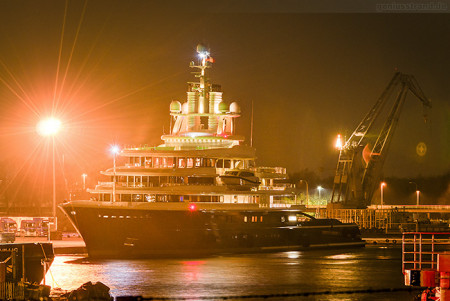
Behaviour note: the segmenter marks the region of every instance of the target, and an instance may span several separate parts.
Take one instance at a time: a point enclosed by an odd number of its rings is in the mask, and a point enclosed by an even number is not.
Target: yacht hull
[[[114,204],[114,206],[97,202],[91,206],[84,203],[80,205],[75,201],[60,206],[84,239],[89,257],[98,258],[142,258],[182,256],[191,257],[229,253],[248,253],[299,250],[313,248],[356,247],[364,246],[357,226],[353,224],[343,224],[335,220],[314,219],[306,223],[288,222],[288,216],[299,216],[304,213],[298,210],[258,209],[256,208],[227,210],[219,207],[215,209],[209,208],[202,209],[200,205],[192,211],[187,207],[164,209],[160,208],[134,208],[131,203]]]

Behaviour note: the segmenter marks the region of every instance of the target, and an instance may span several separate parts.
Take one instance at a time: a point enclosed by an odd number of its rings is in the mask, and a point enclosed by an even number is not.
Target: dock
[[[53,243],[54,253],[56,255],[80,255],[87,254],[86,245],[81,237],[63,237],[63,240],[49,240]],[[31,242],[47,242],[49,241],[47,237],[17,237],[15,243]]]

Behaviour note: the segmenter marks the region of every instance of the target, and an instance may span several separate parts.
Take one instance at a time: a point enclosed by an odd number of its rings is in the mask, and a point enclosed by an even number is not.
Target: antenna
[[[250,146],[253,147],[253,114],[254,112],[253,99],[251,103],[252,104],[251,109],[251,126],[250,141]]]

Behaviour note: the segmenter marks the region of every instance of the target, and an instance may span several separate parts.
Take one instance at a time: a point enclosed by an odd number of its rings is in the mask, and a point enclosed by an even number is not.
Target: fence
[[[25,300],[24,290],[24,286],[23,283],[17,282],[0,282],[0,299],[3,300]]]
[[[398,228],[399,224],[394,222],[394,218],[395,211],[390,209],[332,209],[318,208],[316,212],[316,217],[323,218],[334,218],[339,220],[345,223],[353,223],[357,224],[360,229],[389,229]]]
[[[450,251],[450,232],[405,232],[402,236],[402,271],[409,270],[421,270],[428,269],[437,270],[437,262],[438,254],[442,254]]]

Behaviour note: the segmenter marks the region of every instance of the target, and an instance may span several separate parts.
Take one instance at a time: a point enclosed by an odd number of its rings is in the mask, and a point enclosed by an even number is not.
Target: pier
[[[64,237],[60,240],[53,240],[49,241],[53,244],[54,254],[57,255],[76,255],[87,254],[85,243],[81,237]],[[16,243],[23,243],[28,242],[32,243],[39,242],[48,242],[47,237],[16,237]]]
[[[343,222],[349,222],[356,223],[362,232],[368,231],[371,232],[379,232],[389,234],[400,234],[403,230],[414,231],[419,231],[418,226],[423,231],[439,228],[438,230],[449,230],[448,222],[450,215],[450,206],[442,205],[387,205],[379,206],[373,205],[365,209],[336,209],[331,206],[323,207],[309,208],[309,212],[314,211],[316,217],[321,218],[335,218]]]

